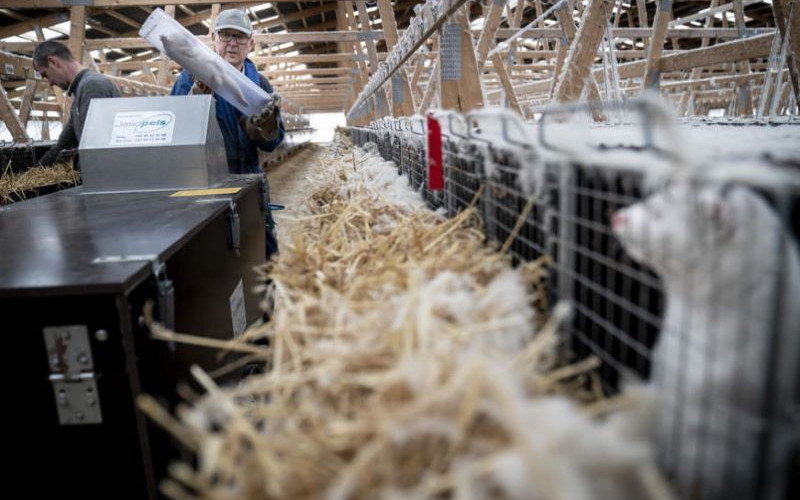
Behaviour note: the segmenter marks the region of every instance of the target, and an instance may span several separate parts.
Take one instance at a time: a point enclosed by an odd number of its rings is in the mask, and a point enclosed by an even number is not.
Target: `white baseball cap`
[[[246,13],[237,9],[231,9],[220,12],[218,16],[215,27],[215,32],[225,29],[231,29],[239,31],[247,35],[248,37],[252,35],[252,25],[250,20]]]

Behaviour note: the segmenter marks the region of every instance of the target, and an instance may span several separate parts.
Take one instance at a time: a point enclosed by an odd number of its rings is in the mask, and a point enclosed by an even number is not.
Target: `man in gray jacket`
[[[110,79],[98,73],[85,68],[71,53],[66,46],[56,41],[45,41],[36,46],[33,56],[34,69],[52,85],[60,87],[73,97],[69,119],[62,131],[57,142],[40,160],[40,164],[47,165],[54,163],[60,151],[77,147],[79,143],[90,101],[95,98],[120,97],[120,92]]]

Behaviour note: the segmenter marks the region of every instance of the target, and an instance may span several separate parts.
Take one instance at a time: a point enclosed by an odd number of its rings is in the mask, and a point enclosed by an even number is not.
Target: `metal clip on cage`
[[[492,124],[488,120],[500,121],[500,125],[501,137],[492,139],[501,139],[509,146],[527,149],[533,149],[533,138],[526,129],[526,124],[520,119],[518,115],[502,110],[482,110],[471,112],[467,114],[467,121],[475,121],[476,127],[468,127],[467,133],[470,139],[474,139],[483,142],[492,142],[483,136],[489,135],[482,132],[486,129],[486,125]],[[511,127],[516,129],[524,140],[523,142],[513,138],[510,132]]]
[[[664,106],[657,100],[650,98],[639,98],[620,103],[606,103],[606,109],[610,110],[631,111],[638,113],[641,118],[643,146],[597,146],[598,149],[617,149],[648,150],[661,155],[670,161],[677,163],[683,163],[683,158],[676,144],[668,144],[669,149],[656,145],[655,136],[668,137],[672,135],[670,128],[672,117]],[[544,110],[539,120],[538,135],[539,144],[545,149],[553,151],[567,153],[571,151],[567,148],[559,147],[548,139],[547,130],[552,118],[580,112],[591,112],[591,107],[589,103],[576,103],[574,104],[561,104]]]

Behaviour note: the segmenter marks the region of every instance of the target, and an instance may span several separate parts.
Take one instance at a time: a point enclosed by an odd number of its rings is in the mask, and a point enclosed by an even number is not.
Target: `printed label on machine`
[[[120,112],[115,114],[111,136],[110,145],[123,145],[127,146],[134,145],[167,144],[172,142],[175,119],[175,114],[170,111],[142,111],[140,112]]]
[[[238,337],[243,333],[246,328],[247,324],[244,295],[243,290],[243,281],[240,279],[233,293],[230,297],[230,305],[232,322],[234,337]]]

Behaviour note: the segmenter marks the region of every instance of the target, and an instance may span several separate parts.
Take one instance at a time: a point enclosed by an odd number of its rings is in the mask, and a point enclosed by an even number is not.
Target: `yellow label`
[[[176,192],[170,195],[170,197],[187,197],[198,196],[221,195],[237,194],[242,188],[212,188],[214,189],[190,190],[185,190]]]

